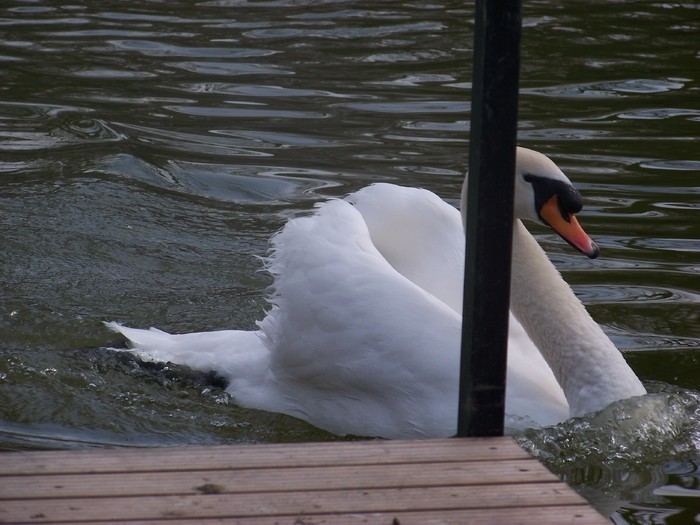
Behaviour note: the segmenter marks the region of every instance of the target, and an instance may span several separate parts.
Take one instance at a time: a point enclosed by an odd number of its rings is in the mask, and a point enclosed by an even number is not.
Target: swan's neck
[[[537,242],[520,221],[515,220],[513,235],[513,258],[511,284],[511,309],[552,369],[569,402],[571,415],[575,416],[599,410],[616,400],[646,393],[644,388],[619,351],[592,318],[553,265]]]

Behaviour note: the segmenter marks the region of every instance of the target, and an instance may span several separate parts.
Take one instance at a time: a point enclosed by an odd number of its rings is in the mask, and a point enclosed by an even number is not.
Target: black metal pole
[[[513,214],[513,200],[519,76],[519,53],[521,22],[521,0],[477,0],[474,52],[467,214],[467,244],[465,270],[458,436],[491,436],[504,434],[504,417]]]

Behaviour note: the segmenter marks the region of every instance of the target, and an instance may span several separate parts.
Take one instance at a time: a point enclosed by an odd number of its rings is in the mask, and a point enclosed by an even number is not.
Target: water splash
[[[587,498],[604,514],[623,513],[637,502],[664,504],[667,500],[658,489],[666,484],[674,470],[673,465],[684,464],[700,456],[700,393],[660,383],[647,385],[651,393],[645,396],[618,401],[599,412],[578,418],[573,418],[557,426],[527,430],[518,439],[519,444]],[[695,479],[700,481],[700,476],[696,471]]]

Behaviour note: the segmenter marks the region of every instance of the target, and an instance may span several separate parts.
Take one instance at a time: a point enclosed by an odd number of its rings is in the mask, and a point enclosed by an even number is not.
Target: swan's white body
[[[133,329],[109,322],[108,326],[129,338],[132,352],[147,360],[176,362],[203,371],[215,370],[229,381],[227,389],[240,406],[294,415],[332,433],[399,438],[446,437],[456,433],[464,248],[464,232],[459,212],[428,191],[378,183],[348,197],[319,204],[314,215],[291,220],[272,240],[273,250],[268,266],[275,279],[272,308],[256,332],[226,331],[172,335],[161,331]],[[510,321],[506,403],[507,427],[513,430],[528,426],[554,424],[569,417],[600,409],[614,400],[646,392],[613,344],[592,319],[525,228],[515,220],[511,309],[522,325],[511,315]],[[519,148],[518,161],[549,169],[559,169],[542,155]]]

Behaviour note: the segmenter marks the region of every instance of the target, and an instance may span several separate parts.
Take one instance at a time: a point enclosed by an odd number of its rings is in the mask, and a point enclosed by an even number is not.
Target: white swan
[[[146,360],[177,362],[202,371],[215,370],[229,381],[227,389],[240,406],[294,415],[332,433],[397,438],[447,437],[456,433],[464,248],[464,232],[460,213],[429,191],[377,183],[345,198],[321,203],[312,216],[293,219],[273,238],[268,268],[275,278],[271,310],[255,332],[225,331],[172,335],[155,329],[143,330],[106,323],[129,340],[132,352]],[[644,388],[616,348],[591,317],[518,219],[514,223],[511,308],[506,402],[507,428],[554,424],[569,417],[601,409],[614,400],[646,393]],[[594,258],[598,249],[572,216],[581,209],[581,197],[563,173],[544,155],[519,147],[517,151],[515,217],[549,224],[574,247]]]

